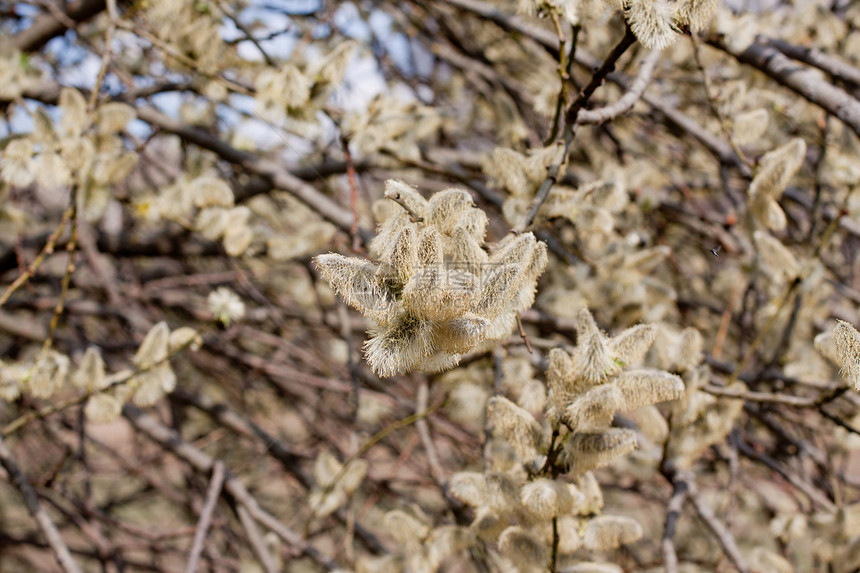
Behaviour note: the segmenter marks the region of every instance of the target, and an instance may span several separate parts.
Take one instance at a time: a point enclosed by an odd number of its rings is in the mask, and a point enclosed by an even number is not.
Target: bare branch
[[[853,130],[856,134],[860,136],[860,102],[842,89],[823,81],[819,74],[794,62],[774,47],[754,42],[740,52],[719,39],[711,38],[709,44],[733,56],[739,61],[760,70],[778,83],[790,89],[812,103],[817,105],[840,120]]]
[[[4,440],[0,436],[0,462],[9,475],[13,484],[23,496],[30,513],[36,520],[61,566],[66,573],[82,573],[80,567],[74,560],[61,534],[40,502],[38,496],[13,458],[13,454]]]
[[[202,552],[204,543],[221,490],[225,476],[225,470],[223,462],[219,461],[215,462],[213,469],[212,476],[205,503],[198,522],[187,566],[186,567],[186,573],[193,573],[197,571],[199,564],[199,559]]]
[[[615,102],[606,106],[592,110],[582,110],[577,117],[577,124],[600,124],[611,120],[629,111],[642,96],[650,81],[655,68],[660,59],[661,51],[653,50],[643,59],[637,76],[630,84],[625,94]]]

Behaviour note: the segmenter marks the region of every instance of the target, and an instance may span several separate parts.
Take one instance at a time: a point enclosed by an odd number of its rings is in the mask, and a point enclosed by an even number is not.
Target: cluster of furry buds
[[[547,263],[546,246],[530,233],[508,236],[490,252],[483,247],[488,217],[476,207],[467,191],[458,189],[443,190],[426,200],[416,190],[401,182],[391,180],[386,183],[386,201],[374,207],[381,224],[378,235],[370,244],[370,251],[377,263],[330,253],[315,258],[321,274],[347,303],[375,322],[365,346],[365,356],[374,373],[386,377],[411,371],[438,372],[456,366],[464,353],[506,338],[516,322],[516,313],[530,307],[534,300],[536,282]]]

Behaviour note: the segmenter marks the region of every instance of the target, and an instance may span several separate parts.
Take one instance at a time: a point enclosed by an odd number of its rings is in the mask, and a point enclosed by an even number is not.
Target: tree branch
[[[16,487],[23,497],[30,513],[35,519],[45,536],[58,561],[66,573],[82,573],[80,567],[74,560],[61,534],[40,502],[38,496],[13,458],[13,454],[4,440],[0,436],[0,463],[9,475],[12,484]]]
[[[810,102],[817,105],[840,120],[849,127],[860,136],[860,102],[845,91],[822,80],[819,74],[794,62],[774,47],[759,43],[753,43],[742,51],[736,50],[718,38],[708,38],[707,43],[733,56],[739,61],[760,70],[778,83],[790,89]]]

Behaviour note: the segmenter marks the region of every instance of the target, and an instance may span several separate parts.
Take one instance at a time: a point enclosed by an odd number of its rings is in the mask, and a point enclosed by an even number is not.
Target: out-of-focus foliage
[[[854,571],[860,567],[860,333],[860,6],[852,2],[669,0],[450,0],[378,2],[60,0],[0,4],[0,460],[0,570],[131,571],[359,571]]]

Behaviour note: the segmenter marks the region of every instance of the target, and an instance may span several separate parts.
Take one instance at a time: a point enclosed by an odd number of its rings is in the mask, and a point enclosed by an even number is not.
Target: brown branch
[[[224,464],[219,460],[214,463],[210,485],[207,494],[206,500],[199,519],[195,533],[189,559],[186,568],[186,573],[194,573],[198,570],[200,556],[202,552],[207,532],[211,523],[213,514],[224,482],[225,474]]]
[[[716,538],[727,556],[741,573],[749,573],[750,569],[736,542],[735,538],[725,525],[719,520],[710,507],[701,496],[696,485],[691,476],[678,477],[686,483],[688,490],[688,496],[696,509],[698,515]]]
[[[661,54],[661,50],[653,50],[643,59],[637,76],[629,85],[626,92],[615,102],[606,106],[592,110],[582,110],[577,117],[577,123],[582,125],[589,124],[601,124],[611,120],[629,111],[641,98],[650,81]]]
[[[254,520],[247,509],[240,504],[236,509],[237,514],[244,529],[253,550],[259,559],[262,566],[266,573],[277,573],[279,568],[276,562],[268,548]]]
[[[605,81],[608,75],[613,72],[619,58],[636,42],[636,38],[631,29],[626,26],[624,35],[603,63],[592,76],[591,80],[580,92],[577,98],[566,111],[563,144],[563,152],[559,160],[555,162],[547,168],[547,176],[539,187],[524,219],[511,230],[515,233],[524,232],[532,223],[536,217],[542,205],[546,200],[553,186],[557,181],[559,172],[567,157],[569,149],[575,135],[578,116],[587,104],[593,94]]]
[[[38,496],[13,458],[11,451],[4,440],[0,436],[0,463],[9,475],[11,483],[16,487],[23,497],[30,513],[35,519],[45,536],[58,561],[66,573],[82,573],[79,565],[75,562],[65,541],[45,509],[40,502]]]
[[[25,271],[18,276],[5,290],[0,297],[0,307],[2,307],[13,293],[31,278],[47,256],[53,253],[56,246],[56,242],[74,213],[74,203],[66,208],[57,227],[48,238],[42,250]]]
[[[65,6],[61,13],[71,22],[65,22],[50,13],[42,14],[35,19],[31,26],[14,36],[11,41],[13,47],[23,52],[32,52],[40,49],[53,38],[63,34],[67,28],[67,24],[72,22],[77,23],[87,20],[104,10],[106,6],[105,0],[79,0]]]
[[[759,461],[778,473],[796,488],[804,493],[814,503],[818,505],[827,512],[836,512],[836,505],[821,492],[794,473],[790,471],[767,454],[759,451],[755,448],[746,443],[743,439],[738,439],[738,449],[743,455],[751,459]]]
[[[749,391],[738,391],[718,386],[711,384],[707,384],[701,389],[710,394],[723,397],[740,399],[751,402],[781,404],[800,408],[811,407],[816,407],[819,403],[820,397],[807,397],[795,396],[784,394]]]
[[[676,480],[673,485],[673,493],[668,502],[661,545],[666,573],[678,573],[678,560],[676,550],[674,544],[674,538],[676,531],[677,523],[680,517],[684,503],[687,499],[689,491],[687,482],[682,480]]]
[[[184,440],[174,431],[134,406],[128,404],[123,407],[123,415],[134,427],[155,442],[187,463],[199,472],[208,474],[213,470],[216,460]],[[240,480],[229,474],[225,478],[224,489],[239,503],[243,505],[254,519],[271,530],[287,543],[316,562],[326,570],[333,571],[338,569],[338,565],[330,558],[308,543],[302,536],[285,525],[275,517],[263,509]]]
[[[780,84],[790,89],[810,102],[817,105],[840,120],[860,136],[860,102],[845,91],[822,80],[819,74],[794,62],[774,47],[756,42],[740,52],[718,38],[709,38],[707,43],[733,56],[740,62],[756,68]]]
[[[356,172],[353,165],[352,156],[349,147],[349,142],[348,138],[342,135],[341,142],[345,161],[350,193],[350,206],[353,217],[352,224],[350,228],[350,234],[352,238],[352,247],[354,251],[359,251],[361,247],[359,234],[358,193],[356,178]]]
[[[860,69],[848,63],[814,48],[795,45],[776,38],[759,37],[758,42],[767,46],[772,46],[787,56],[793,59],[815,67],[827,73],[836,79],[853,84],[860,88]]]

